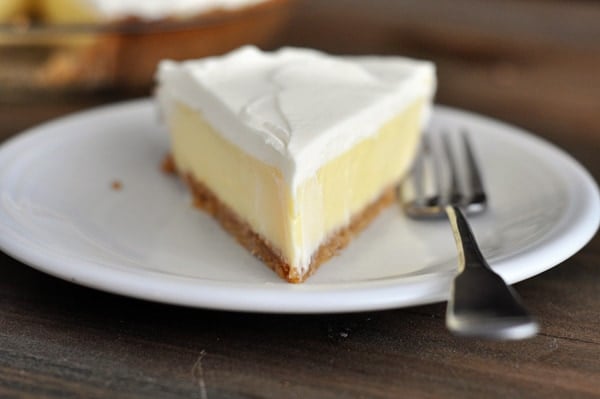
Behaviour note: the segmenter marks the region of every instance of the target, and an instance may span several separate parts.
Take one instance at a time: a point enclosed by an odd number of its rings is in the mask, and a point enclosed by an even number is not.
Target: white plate
[[[308,313],[360,311],[425,304],[445,299],[457,263],[453,239],[447,221],[419,222],[407,220],[396,206],[387,210],[339,256],[322,266],[318,273],[302,285],[288,285],[233,241],[210,217],[192,208],[184,187],[176,178],[161,173],[159,165],[168,148],[167,136],[149,99],[95,109],[41,125],[5,143],[0,150],[0,247],[8,254],[40,270],[75,283],[115,293],[162,302],[206,308],[261,312]],[[468,113],[437,106],[432,123],[450,129],[463,127],[470,131],[481,162],[491,201],[489,212],[472,219],[473,228],[490,263],[508,282],[514,283],[547,270],[577,252],[595,233],[600,217],[598,189],[588,173],[568,155],[549,144],[511,126]],[[110,188],[114,179],[123,182],[121,191]]]

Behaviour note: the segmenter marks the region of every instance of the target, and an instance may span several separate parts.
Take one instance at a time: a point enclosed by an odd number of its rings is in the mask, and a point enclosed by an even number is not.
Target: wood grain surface
[[[530,310],[538,317],[542,327],[540,335],[528,341],[503,343],[456,338],[444,330],[444,304],[378,312],[315,316],[247,314],[183,308],[135,300],[88,289],[42,274],[0,253],[0,398],[451,398],[600,398],[600,241],[595,237],[584,249],[555,268],[516,286]],[[599,180],[600,173],[600,4],[593,1],[529,1],[423,0],[419,1],[299,0],[287,34],[280,38],[280,44],[309,46],[337,53],[403,54],[435,60],[439,69],[439,102],[472,110],[517,124],[558,145],[578,159]],[[0,103],[0,139],[50,118],[126,97],[120,93],[98,97],[47,102],[34,99],[26,103]]]

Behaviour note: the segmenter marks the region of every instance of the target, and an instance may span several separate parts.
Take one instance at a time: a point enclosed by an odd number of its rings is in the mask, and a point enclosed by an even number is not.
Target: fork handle
[[[485,259],[477,243],[470,227],[463,213],[458,206],[450,205],[445,207],[445,210],[450,222],[458,250],[459,254],[459,272],[462,272],[466,268],[484,268],[491,269]]]

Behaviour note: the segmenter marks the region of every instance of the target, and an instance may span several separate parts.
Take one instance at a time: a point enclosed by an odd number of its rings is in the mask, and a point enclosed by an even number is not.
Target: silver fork
[[[446,312],[446,324],[448,329],[458,335],[496,339],[523,339],[535,335],[540,327],[524,308],[516,292],[504,282],[502,278],[491,269],[482,254],[464,214],[480,213],[486,209],[487,199],[478,167],[467,135],[462,131],[458,141],[460,152],[451,142],[447,133],[425,135],[420,154],[415,162],[413,171],[400,187],[399,197],[407,215],[412,218],[419,219],[441,217],[445,215],[449,218],[457,247],[459,262],[458,273],[454,279]],[[464,162],[458,163],[459,157]],[[433,181],[433,187],[429,183]]]

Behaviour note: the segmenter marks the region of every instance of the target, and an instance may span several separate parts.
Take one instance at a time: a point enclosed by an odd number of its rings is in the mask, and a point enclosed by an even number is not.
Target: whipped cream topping
[[[362,139],[376,133],[381,126],[419,98],[431,99],[436,85],[434,64],[400,57],[357,56],[347,57],[334,57],[314,50],[294,48],[284,48],[274,53],[266,53],[248,45],[223,56],[182,62],[164,61],[159,65],[157,77],[159,84],[157,94],[161,107],[169,107],[176,100],[202,113],[204,118],[225,138],[249,154],[281,170],[292,191],[307,178],[313,175],[322,165],[350,148]]]
[[[146,19],[158,19],[171,16],[184,17],[218,9],[231,10],[260,3],[267,0],[80,0],[83,6],[95,14],[108,19],[127,17],[138,17]]]

